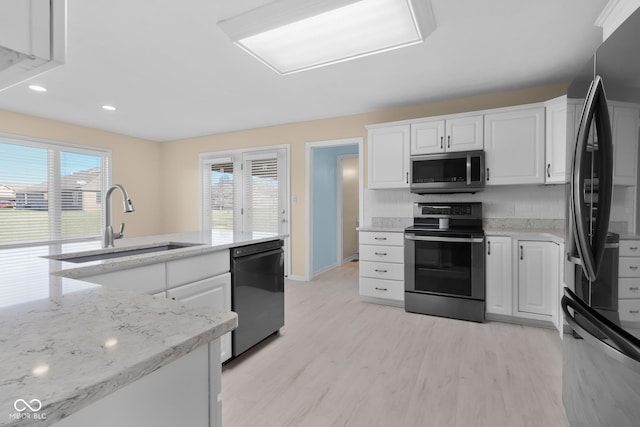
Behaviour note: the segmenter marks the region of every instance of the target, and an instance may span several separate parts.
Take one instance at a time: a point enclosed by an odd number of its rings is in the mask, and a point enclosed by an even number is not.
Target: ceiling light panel
[[[430,5],[425,6],[422,0],[423,6],[416,11],[409,0],[365,0],[341,2],[331,10],[321,12],[311,16],[307,13],[290,13],[289,18],[296,21],[285,24],[278,22],[279,27],[264,30],[265,22],[270,22],[273,28],[274,19],[264,18],[269,13],[269,8],[289,0],[280,0],[232,19],[219,23],[235,43],[281,74],[287,74],[360,57],[418,43],[434,29]],[[297,7],[304,7],[305,2],[317,7],[317,0],[298,0]],[[258,20],[255,31],[251,31],[251,22],[254,19]]]

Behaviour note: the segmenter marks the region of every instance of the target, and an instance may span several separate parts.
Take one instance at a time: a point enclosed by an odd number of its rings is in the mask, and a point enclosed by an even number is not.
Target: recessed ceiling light
[[[101,107],[105,110],[110,111],[115,111],[116,109],[117,108],[111,105],[104,105]]]
[[[233,42],[280,74],[287,74],[319,67],[411,45],[421,42],[436,28],[430,1],[422,0],[277,0],[231,18],[218,22],[218,26],[228,35]]]
[[[44,87],[39,85],[29,85],[28,88],[33,91],[40,92],[45,92],[48,90]]]

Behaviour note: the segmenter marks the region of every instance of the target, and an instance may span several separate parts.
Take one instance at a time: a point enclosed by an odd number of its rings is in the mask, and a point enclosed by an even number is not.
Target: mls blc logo
[[[45,420],[46,418],[46,413],[41,413],[39,412],[42,407],[42,402],[38,399],[32,399],[28,401],[24,399],[17,399],[14,403],[14,408],[17,412],[9,414],[9,418],[14,420],[17,419],[22,419]]]

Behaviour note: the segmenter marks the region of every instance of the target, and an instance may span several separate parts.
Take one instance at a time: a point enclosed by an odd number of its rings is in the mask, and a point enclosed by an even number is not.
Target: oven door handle
[[[449,237],[433,236],[417,236],[410,234],[405,234],[405,239],[409,240],[420,241],[446,242],[472,243],[480,243],[484,242],[484,237],[474,238]]]

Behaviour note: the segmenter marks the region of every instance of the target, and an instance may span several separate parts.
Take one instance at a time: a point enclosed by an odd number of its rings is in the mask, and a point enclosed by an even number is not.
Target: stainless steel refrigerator
[[[622,191],[638,191],[627,188],[617,191],[614,181],[614,143],[638,144],[637,136],[635,141],[614,141],[611,128],[610,105],[612,100],[640,106],[640,9],[626,20],[623,25],[603,43],[583,70],[570,85],[567,94],[569,101],[579,106],[574,149],[570,155],[571,181],[566,190],[567,208],[565,282],[574,285],[565,288],[561,304],[570,332],[563,335],[563,401],[567,416],[572,426],[614,426],[619,427],[640,425],[640,339],[640,325],[621,324],[618,309],[618,257],[619,235],[610,231],[612,209],[615,195]],[[628,229],[634,229],[636,224],[629,224]]]

